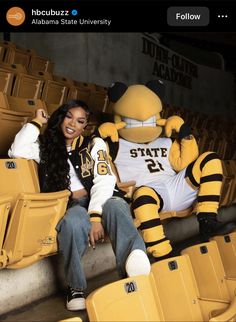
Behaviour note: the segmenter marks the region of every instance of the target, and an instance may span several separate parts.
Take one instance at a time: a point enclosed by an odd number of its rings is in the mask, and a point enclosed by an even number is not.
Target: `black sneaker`
[[[82,310],[86,309],[84,293],[82,290],[78,290],[71,288],[73,287],[68,286],[67,291],[67,297],[66,306],[67,310],[72,311]]]
[[[221,222],[217,220],[216,214],[210,213],[200,213],[197,215],[199,223],[200,241],[203,242],[208,242],[211,237],[219,235],[223,235],[228,234],[236,230],[236,225],[234,222],[226,223]]]

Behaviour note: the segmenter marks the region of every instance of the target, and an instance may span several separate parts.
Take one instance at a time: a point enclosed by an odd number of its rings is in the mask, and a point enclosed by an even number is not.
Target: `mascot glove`
[[[126,124],[125,122],[121,122],[117,123],[106,122],[99,126],[98,130],[100,135],[104,139],[108,137],[110,137],[112,142],[118,142],[119,139],[118,130],[123,128],[127,125]]]
[[[181,127],[184,123],[184,121],[181,117],[177,116],[172,116],[167,119],[160,119],[156,121],[157,125],[166,127],[165,128],[165,133],[167,137],[170,137],[174,129],[178,134]]]

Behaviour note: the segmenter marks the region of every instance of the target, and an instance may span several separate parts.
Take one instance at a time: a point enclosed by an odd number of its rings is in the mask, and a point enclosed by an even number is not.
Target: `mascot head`
[[[114,122],[118,123],[122,121],[126,123],[126,127],[119,130],[119,135],[126,140],[138,143],[146,143],[154,140],[159,137],[162,131],[162,127],[157,126],[156,122],[160,117],[160,113],[162,110],[162,104],[161,100],[164,95],[164,86],[162,82],[158,80],[153,80],[143,85],[132,85],[128,87],[123,83],[117,82],[112,84],[108,90],[108,96],[110,101],[114,103],[113,110],[115,115]]]

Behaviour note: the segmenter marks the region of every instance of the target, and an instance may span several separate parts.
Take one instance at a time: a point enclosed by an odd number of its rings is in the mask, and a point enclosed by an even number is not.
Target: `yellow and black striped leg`
[[[199,189],[197,201],[198,201],[197,208],[197,213],[199,224],[200,234],[202,238],[202,241],[206,241],[212,236],[216,234],[220,234],[229,233],[233,226],[231,225],[225,224],[218,222],[216,217],[219,204],[223,175],[221,161],[216,153],[212,152],[205,152],[194,162],[188,166],[187,171],[187,180],[191,182],[192,185]]]
[[[137,189],[136,189],[133,195],[133,200],[132,207],[135,219],[141,231],[145,244],[146,244],[147,252],[151,254],[155,257],[160,257],[166,255],[170,253],[172,249],[170,242],[164,235],[163,227],[161,224],[159,214],[158,212],[162,209],[162,200],[155,191],[151,188],[143,186]]]

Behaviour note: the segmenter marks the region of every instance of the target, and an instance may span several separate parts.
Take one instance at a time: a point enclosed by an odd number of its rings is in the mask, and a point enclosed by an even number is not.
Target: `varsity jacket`
[[[116,186],[116,178],[111,169],[107,154],[105,141],[98,137],[86,137],[80,136],[73,141],[72,149],[68,154],[68,158],[73,166],[79,179],[88,193],[90,200],[88,208],[88,212],[90,216],[90,220],[93,221],[100,222],[102,214],[102,206],[108,199],[114,195],[118,195],[121,196],[121,193]],[[40,132],[40,125],[33,121],[33,122],[25,124],[16,136],[8,152],[9,157],[14,158],[23,158],[35,160],[38,164],[40,161],[40,153],[38,137]]]

